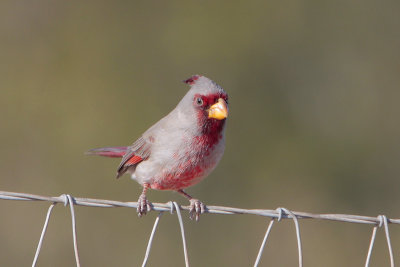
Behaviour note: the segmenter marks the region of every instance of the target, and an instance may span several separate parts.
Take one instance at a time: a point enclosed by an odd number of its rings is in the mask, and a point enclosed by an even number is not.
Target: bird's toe
[[[137,211],[139,217],[140,217],[147,214],[147,212],[151,211],[152,207],[152,205],[150,201],[148,201],[146,195],[142,194],[139,198],[138,200]]]
[[[191,199],[190,202],[190,212],[189,210],[190,215],[190,219],[198,221],[199,219],[200,214],[204,213],[206,209],[206,207],[202,202],[197,199]]]

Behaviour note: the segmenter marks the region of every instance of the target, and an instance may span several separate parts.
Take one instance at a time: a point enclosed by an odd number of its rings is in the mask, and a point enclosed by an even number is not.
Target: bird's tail
[[[125,155],[128,148],[129,147],[105,147],[103,148],[98,148],[92,149],[86,152],[85,154],[90,155],[96,155],[108,157],[112,157],[121,158]]]

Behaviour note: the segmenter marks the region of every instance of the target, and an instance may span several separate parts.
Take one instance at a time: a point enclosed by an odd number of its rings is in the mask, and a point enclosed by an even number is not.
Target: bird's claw
[[[138,200],[137,209],[138,216],[140,217],[147,214],[147,212],[151,211],[152,210],[152,206],[151,202],[148,201],[146,195],[144,194],[142,194],[139,198]]]
[[[206,207],[202,202],[197,199],[190,199],[190,209],[189,213],[190,215],[190,219],[198,221],[199,219],[200,214],[204,213],[206,209]]]

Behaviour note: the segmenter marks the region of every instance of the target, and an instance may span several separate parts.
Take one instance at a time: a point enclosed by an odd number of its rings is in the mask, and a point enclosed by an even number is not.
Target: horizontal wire
[[[297,219],[314,219],[336,221],[352,223],[377,225],[381,223],[381,219],[377,217],[343,214],[319,214],[295,211],[290,211],[295,215]],[[205,213],[216,214],[224,214],[226,215],[241,214],[255,215],[279,219],[281,215],[283,219],[293,218],[286,213],[282,214],[277,210],[267,209],[245,209],[230,207],[208,205],[206,209]],[[73,197],[74,205],[80,206],[99,207],[107,208],[122,207],[137,208],[137,202],[124,202],[112,200],[85,198]],[[14,192],[0,191],[0,199],[8,200],[31,201],[44,201],[54,203],[65,203],[65,199],[64,195],[57,197],[45,196]],[[170,211],[171,208],[170,203],[152,203],[152,210],[160,212],[165,211]],[[400,219],[391,219],[387,218],[387,223],[396,224],[400,224]],[[180,206],[180,210],[190,210],[190,206]]]

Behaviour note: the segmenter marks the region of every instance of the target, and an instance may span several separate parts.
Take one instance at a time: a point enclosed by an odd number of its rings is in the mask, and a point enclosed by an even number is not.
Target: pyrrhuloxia
[[[131,178],[143,186],[143,191],[138,201],[137,214],[141,216],[151,209],[151,204],[146,197],[146,192],[148,188],[160,190],[175,190],[190,200],[190,215],[198,220],[199,214],[204,212],[205,208],[203,203],[184,192],[183,189],[196,184],[208,175],[216,166],[223,154],[225,145],[225,139],[224,135],[226,120],[228,113],[228,96],[224,90],[214,82],[203,76],[195,75],[183,82],[191,85],[190,89],[176,107],[166,116],[151,127],[137,140],[129,147],[109,147],[90,150],[88,154],[112,157],[123,157],[117,171],[117,178],[126,172],[131,174]]]

